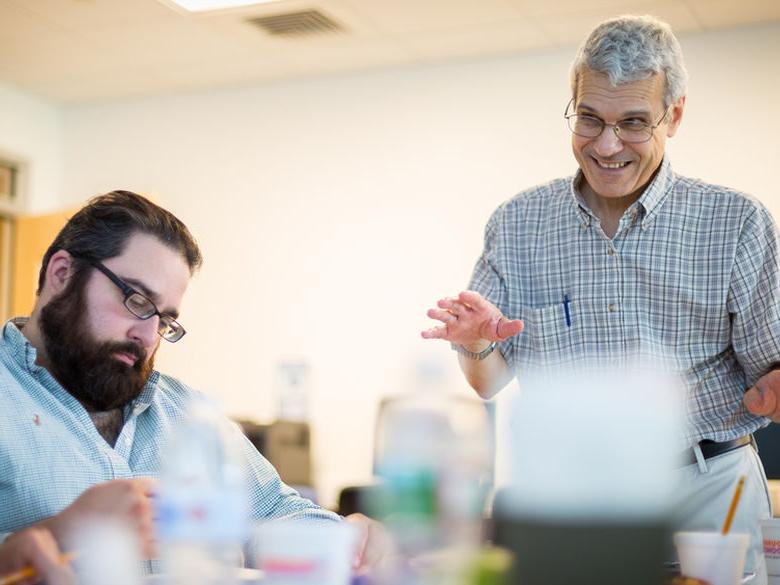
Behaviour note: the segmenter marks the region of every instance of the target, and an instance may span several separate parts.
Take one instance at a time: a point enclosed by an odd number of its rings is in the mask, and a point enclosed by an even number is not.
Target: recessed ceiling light
[[[173,4],[190,12],[201,12],[256,5],[280,1],[278,0],[163,0],[167,3]]]

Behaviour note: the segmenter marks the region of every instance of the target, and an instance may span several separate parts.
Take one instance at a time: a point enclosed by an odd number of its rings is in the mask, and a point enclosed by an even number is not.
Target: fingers
[[[381,524],[359,513],[348,515],[345,519],[359,530],[358,546],[354,563],[354,568],[363,570],[376,568],[392,554],[392,544],[388,534]]]
[[[424,331],[420,335],[425,339],[444,339],[463,345],[469,345],[481,342],[502,341],[519,333],[523,330],[523,321],[506,319],[501,313],[499,309],[475,291],[463,291],[456,297],[446,297],[436,301],[437,308],[431,309],[427,312],[428,317],[439,321],[443,324]]]
[[[421,332],[421,336],[425,339],[449,339],[450,335],[450,326],[454,326],[457,322],[459,314],[465,313],[467,309],[455,299],[451,298],[440,299],[437,303],[438,309],[429,309],[426,314],[429,317],[440,321],[445,325],[432,328]]]
[[[156,551],[156,545],[154,527],[154,507],[152,498],[157,482],[153,478],[141,477],[132,480],[132,492],[129,496],[129,508],[130,513],[127,519],[134,524],[140,539],[141,547],[144,558],[154,558]]]
[[[450,324],[454,323],[458,319],[457,315],[450,311],[437,309],[430,309],[427,313],[428,317],[441,321],[446,324]]]
[[[752,415],[769,417],[775,422],[780,422],[780,370],[772,370],[757,380],[754,386],[747,391],[743,397],[743,404]]]
[[[364,557],[369,536],[369,528],[367,522],[366,523],[367,518],[361,514],[355,513],[345,517],[346,521],[355,527],[358,532],[357,545],[353,562],[353,569],[360,568],[364,563]]]
[[[502,341],[518,334],[524,329],[524,323],[520,320],[509,320],[502,317],[499,320],[496,326],[496,332],[498,340]]]
[[[469,305],[462,302],[457,298],[449,297],[437,301],[437,306],[441,309],[443,309],[456,316],[470,312],[472,309]]]
[[[76,578],[65,560],[63,560],[53,535],[48,530],[37,530],[35,549],[31,552],[30,561],[36,570],[41,579],[32,581],[35,582],[44,581],[49,585],[71,585],[76,583]]]
[[[421,332],[421,336],[425,339],[446,339],[448,334],[447,332],[447,328],[443,326],[428,329]]]
[[[50,532],[42,528],[34,527],[22,531],[11,536],[0,547],[0,574],[22,569],[31,564],[37,575],[24,580],[18,583],[38,583],[44,580],[50,585],[71,585],[75,583],[75,576],[61,556],[60,551],[54,538]]]
[[[458,301],[472,309],[476,310],[485,308],[488,305],[493,306],[478,293],[474,291],[466,290],[468,291],[462,291],[458,296]]]
[[[52,527],[58,539],[67,539],[85,518],[93,517],[99,519],[104,518],[117,520],[125,524],[137,534],[141,548],[145,558],[151,558],[155,552],[154,537],[154,511],[152,496],[157,481],[148,477],[114,480],[95,485],[88,489],[70,506],[54,519]]]
[[[743,398],[743,403],[750,413],[759,416],[776,417],[777,401],[773,392],[768,392],[757,386],[747,390]]]

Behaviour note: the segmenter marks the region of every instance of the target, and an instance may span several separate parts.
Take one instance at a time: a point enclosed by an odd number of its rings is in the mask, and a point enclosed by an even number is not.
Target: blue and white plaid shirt
[[[505,360],[518,374],[522,369],[618,361],[629,356],[670,357],[689,390],[689,427],[685,440],[688,445],[703,439],[724,441],[740,437],[768,424],[767,419],[751,415],[742,405],[743,392],[780,361],[780,276],[778,272],[778,233],[771,215],[758,201],[730,189],[675,175],[666,159],[651,183],[621,219],[614,237],[609,239],[577,190],[582,173],[527,190],[498,207],[486,226],[484,252],[477,262],[470,286],[496,305],[506,317],[524,320],[525,331],[499,345]]]
[[[125,423],[113,449],[100,435],[86,410],[54,378],[46,369],[35,364],[36,352],[14,322],[8,321],[3,328],[0,343],[0,533],[12,532],[58,513],[92,485],[114,479],[160,475],[160,455],[173,428],[183,419],[186,405],[195,392],[174,378],[154,372],[139,397],[124,408]],[[304,517],[337,520],[338,516],[320,508],[283,483],[274,467],[242,436],[243,458],[250,484],[249,503],[253,518]]]

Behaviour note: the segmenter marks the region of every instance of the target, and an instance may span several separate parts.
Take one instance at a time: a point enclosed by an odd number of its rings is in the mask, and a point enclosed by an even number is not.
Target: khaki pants
[[[771,503],[763,467],[753,446],[749,445],[727,453],[683,467],[678,471],[680,500],[678,517],[680,521],[678,529],[698,531],[718,531],[722,529],[739,477],[744,474],[746,478],[739,504],[730,531],[748,533],[751,538],[746,560],[745,571],[757,574],[751,585],[767,585],[766,569],[763,554],[760,520],[771,516]]]

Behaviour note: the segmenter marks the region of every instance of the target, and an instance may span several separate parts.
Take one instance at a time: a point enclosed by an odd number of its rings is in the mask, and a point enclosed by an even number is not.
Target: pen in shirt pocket
[[[564,314],[565,318],[566,326],[569,327],[571,326],[571,320],[569,306],[569,301],[568,294],[564,294],[563,301]]]

